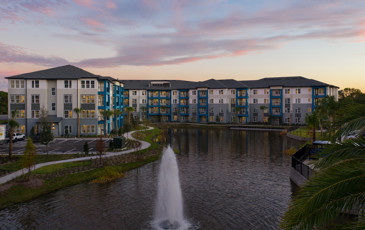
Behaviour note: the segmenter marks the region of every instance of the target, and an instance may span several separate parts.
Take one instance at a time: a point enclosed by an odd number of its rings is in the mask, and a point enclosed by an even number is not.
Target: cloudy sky
[[[359,88],[365,93],[365,0],[236,0],[60,0],[0,0],[0,90],[7,89],[7,82],[3,77],[68,64],[73,64],[93,73],[123,79],[173,79],[196,80],[235,78],[245,80],[279,76],[302,76],[337,85],[341,88],[350,87]]]

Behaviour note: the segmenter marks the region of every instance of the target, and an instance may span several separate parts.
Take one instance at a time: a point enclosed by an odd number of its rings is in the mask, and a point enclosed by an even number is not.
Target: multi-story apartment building
[[[111,77],[104,77],[90,73],[74,66],[68,65],[55,68],[8,77],[9,83],[9,116],[14,109],[18,111],[16,118],[20,124],[19,131],[29,135],[31,128],[37,130],[41,109],[44,108],[48,113],[48,119],[52,124],[53,131],[56,136],[68,134],[77,135],[77,116],[73,108],[81,108],[80,120],[81,126],[81,135],[98,135],[122,127],[127,110],[137,119],[141,120],[178,122],[215,123],[237,123],[241,124],[267,122],[277,124],[281,123],[292,124],[303,124],[305,115],[312,112],[320,100],[326,96],[334,96],[337,101],[338,87],[314,80],[301,77],[264,78],[259,80],[245,81],[211,79],[206,81],[195,82],[174,80],[117,80]],[[107,110],[114,111],[125,111],[108,117],[103,116]]]
[[[76,108],[81,108],[80,119],[80,130],[82,135],[92,135],[103,134],[105,121],[107,126],[107,132],[110,132],[117,125],[121,127],[123,118],[122,115],[111,117],[103,117],[103,111],[114,109],[122,109],[123,87],[122,83],[112,78],[99,76],[70,65],[50,69],[8,77],[9,106],[8,110],[9,118],[11,115],[11,111],[17,110],[16,119],[20,125],[18,131],[29,135],[33,127],[36,134],[42,109],[48,113],[47,120],[52,123],[52,131],[55,136],[68,135],[77,135],[77,115],[74,110]]]

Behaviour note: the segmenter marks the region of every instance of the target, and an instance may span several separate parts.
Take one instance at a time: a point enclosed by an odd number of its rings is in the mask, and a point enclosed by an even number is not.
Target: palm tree
[[[297,196],[295,196],[288,210],[284,215],[282,220],[281,227],[285,229],[312,229],[325,228],[343,213],[350,213],[355,210],[358,210],[358,216],[357,220],[353,221],[348,229],[365,229],[365,162],[365,138],[361,136],[355,139],[348,140],[342,143],[337,142],[323,151],[327,156],[316,163],[316,168],[320,169],[300,190]],[[337,138],[346,135],[355,130],[365,130],[365,104],[360,104],[348,108],[346,115],[342,121],[342,125],[333,138]]]
[[[113,115],[113,111],[109,110],[103,110],[102,114],[104,117],[104,136],[106,136],[107,132],[107,128],[106,130],[107,125],[107,121],[110,117],[111,116]]]
[[[134,110],[134,108],[132,107],[125,107],[126,112],[127,110],[128,116],[128,121],[131,122],[130,117],[131,119],[131,114]]]
[[[118,133],[118,118],[121,113],[122,112],[118,109],[114,109],[116,110],[113,110],[113,112],[115,120],[115,125],[116,133]]]
[[[14,131],[16,127],[19,127],[19,123],[16,121],[14,119],[18,112],[17,110],[13,110],[12,112],[11,110],[11,118],[8,122],[9,130],[9,158],[11,161],[12,157],[13,141],[13,137]]]
[[[83,109],[81,108],[74,108],[73,110],[77,115],[77,136],[80,137],[80,113],[82,113]]]
[[[315,142],[316,138],[316,128],[318,127],[319,123],[319,121],[318,116],[316,112],[311,113],[313,114],[306,114],[305,121],[309,128],[312,129],[312,141]]]

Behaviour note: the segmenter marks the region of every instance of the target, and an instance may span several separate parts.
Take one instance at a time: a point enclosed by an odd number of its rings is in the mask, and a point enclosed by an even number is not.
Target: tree
[[[115,125],[116,133],[118,133],[118,118],[121,113],[122,112],[118,109],[117,109],[113,110],[113,112],[115,121]]]
[[[5,114],[9,113],[8,112],[8,93],[6,92],[0,91],[0,115]]]
[[[318,127],[319,123],[319,121],[318,116],[316,112],[311,113],[313,114],[306,114],[305,121],[309,128],[312,129],[312,142],[315,142],[316,138],[316,128]]]
[[[102,135],[100,135],[100,139],[97,141],[96,146],[96,150],[97,150],[99,154],[100,164],[101,162],[101,157],[102,155],[105,151],[105,145],[103,139],[102,140]]]
[[[46,146],[46,152],[48,156],[48,146],[51,141],[53,141],[54,137],[52,132],[52,128],[51,123],[48,119],[48,113],[43,107],[41,110],[40,123],[40,127],[41,131],[40,136],[41,143]]]
[[[109,110],[104,110],[102,113],[102,114],[104,117],[104,136],[108,135],[107,134],[107,120],[111,118],[109,117],[113,115],[113,111]]]
[[[135,110],[134,109],[133,107],[125,107],[125,111],[127,111],[128,117],[128,121],[131,122],[131,119],[130,121],[131,117],[131,113]]]
[[[8,122],[8,126],[9,142],[9,160],[13,159],[12,158],[13,141],[13,137],[14,133],[16,127],[19,127],[19,123],[13,119],[15,118],[15,117],[18,112],[17,110],[13,110],[12,112],[11,110],[11,118]]]
[[[28,174],[30,174],[31,170],[31,167],[35,164],[36,148],[34,144],[33,143],[32,138],[28,138],[25,148],[24,155],[23,153],[22,160],[22,165],[23,167],[28,169]],[[29,175],[28,176],[29,179]]]
[[[83,146],[83,148],[85,155],[88,155],[89,153],[89,146],[87,141],[86,141]]]
[[[354,88],[346,88],[342,90],[341,90],[338,92],[340,100],[341,99],[348,97],[355,98],[356,98],[360,95],[362,94],[361,90]]]
[[[316,163],[316,166],[319,170],[300,190],[293,200],[288,210],[284,215],[282,220],[281,227],[285,229],[315,229],[324,228],[339,217],[343,213],[348,213],[355,209],[359,209],[359,217],[353,221],[348,229],[364,229],[365,223],[364,209],[365,201],[365,139],[361,134],[358,138],[348,140],[342,143],[335,142],[321,153],[328,155]],[[355,130],[365,130],[365,104],[359,104],[347,108],[347,114],[341,121],[342,125],[336,133],[334,140]]]
[[[79,139],[80,135],[80,113],[82,113],[83,109],[81,108],[74,108],[73,110],[77,115],[77,136]]]

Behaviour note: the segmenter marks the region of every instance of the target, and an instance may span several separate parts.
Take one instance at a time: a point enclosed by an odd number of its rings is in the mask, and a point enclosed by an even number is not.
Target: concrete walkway
[[[62,160],[58,161],[47,162],[38,164],[35,165],[33,170],[46,166],[55,164],[71,162],[82,161],[94,159],[99,158],[99,156],[91,156],[87,157],[83,157],[71,159]],[[28,169],[23,169],[16,171],[0,178],[0,185],[8,182],[22,175],[23,175],[23,171],[27,172]],[[147,148],[150,147],[150,143],[133,138],[131,134],[138,131],[144,131],[142,130],[135,130],[137,131],[132,131],[125,134],[123,136],[129,139],[138,141],[142,144],[141,145],[138,149],[138,150],[142,150]],[[108,152],[100,157],[104,158],[121,155],[137,151],[136,149],[130,149],[125,151],[117,152]],[[154,129],[151,127],[147,127],[145,130]]]

